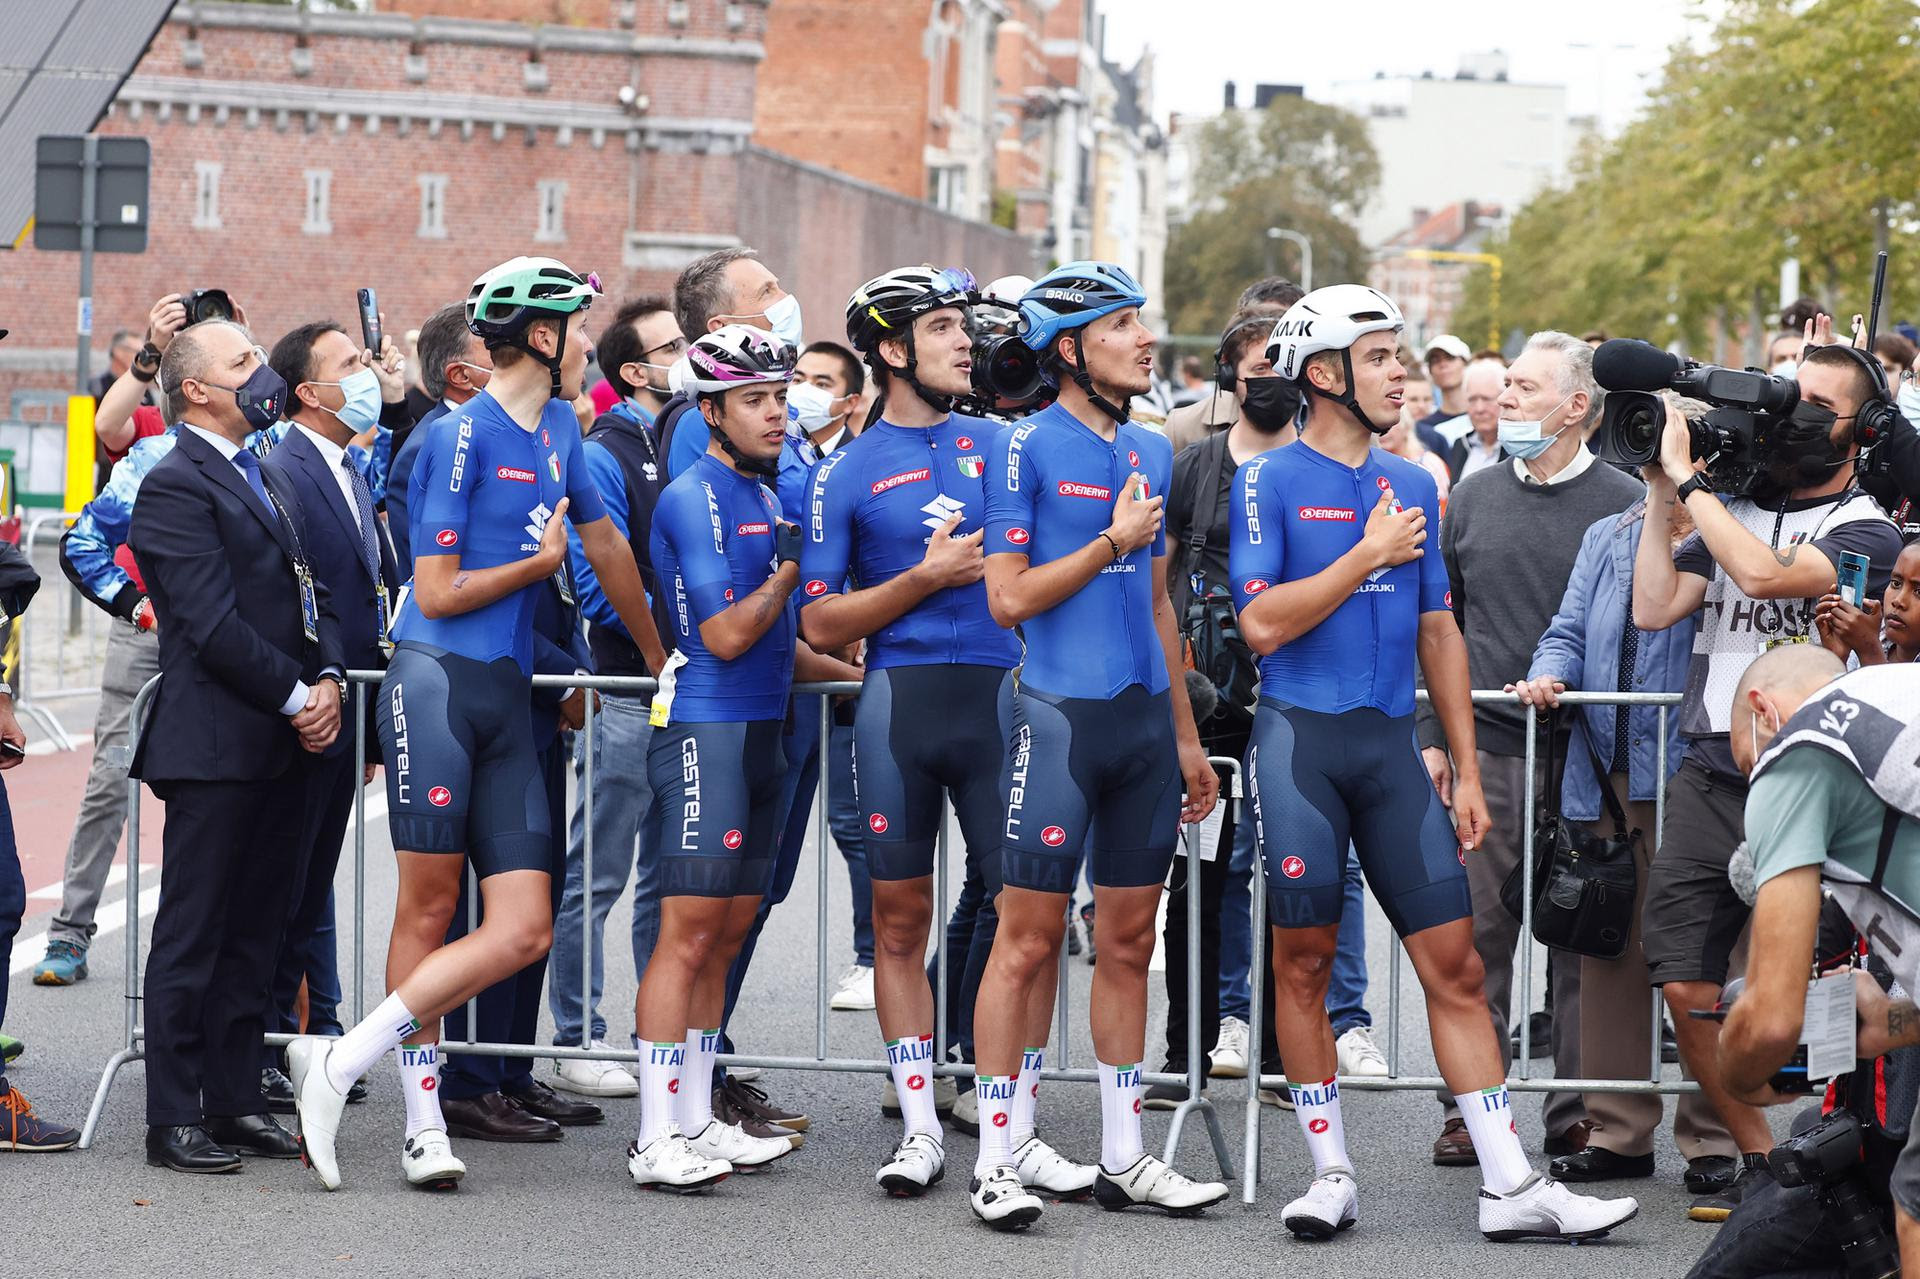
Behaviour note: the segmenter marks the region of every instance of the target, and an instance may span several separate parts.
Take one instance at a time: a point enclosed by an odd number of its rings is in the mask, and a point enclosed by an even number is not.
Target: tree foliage
[[[1591,329],[1698,347],[1774,307],[1781,262],[1791,256],[1801,260],[1802,289],[1845,318],[1868,307],[1874,253],[1883,235],[1891,252],[1886,317],[1912,316],[1920,307],[1914,164],[1920,153],[1920,43],[1912,0],[1724,0],[1706,38],[1676,46],[1642,114],[1612,143],[1591,145],[1574,159],[1567,182],[1532,199],[1488,248],[1505,260],[1501,322],[1505,327]],[[1462,332],[1487,325],[1487,281],[1477,272],[1453,323]]]
[[[1199,211],[1172,232],[1166,255],[1166,308],[1172,330],[1181,333],[1216,333],[1229,318],[1241,289],[1268,273],[1269,261],[1283,273],[1298,272],[1297,250],[1289,244],[1269,241],[1266,228],[1278,226],[1305,234],[1313,245],[1315,275],[1320,280],[1364,279],[1368,256],[1352,224],[1379,184],[1379,163],[1362,118],[1339,107],[1283,96],[1263,112],[1228,112],[1204,124],[1195,143],[1192,187]]]

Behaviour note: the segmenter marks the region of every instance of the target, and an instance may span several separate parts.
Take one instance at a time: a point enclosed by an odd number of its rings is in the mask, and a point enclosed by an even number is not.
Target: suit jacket
[[[389,533],[397,566],[403,583],[411,580],[413,568],[410,519],[410,484],[415,463],[433,424],[449,412],[444,401],[438,401],[414,426],[406,438],[394,451],[387,475],[385,498]]]
[[[298,680],[312,684],[326,667],[345,667],[337,619],[325,582],[315,580],[318,642],[306,642],[295,557],[312,544],[299,494],[280,476],[262,469],[266,484],[286,512],[286,521],[260,500],[232,463],[193,431],[181,430],[177,445],[143,480],[128,539],[158,617],[162,683],[148,711],[130,772],[148,781],[241,781],[274,778],[287,769],[301,750],[296,733],[281,709]]]
[[[388,662],[380,645],[378,592],[384,584],[388,618],[392,616],[399,579],[388,542],[374,529],[381,578],[377,583],[368,569],[362,549],[361,532],[328,463],[305,431],[297,427],[288,431],[262,467],[296,491],[308,517],[306,553],[313,572],[328,589],[339,622],[341,649],[349,669],[383,669]],[[349,691],[349,700],[366,721],[367,762],[380,762],[379,745],[370,711],[375,702],[375,687],[354,684]],[[346,719],[328,757],[352,750],[353,724]]]

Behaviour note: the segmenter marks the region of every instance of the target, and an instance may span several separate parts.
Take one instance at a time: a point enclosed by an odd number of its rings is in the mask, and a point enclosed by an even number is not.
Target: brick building
[[[687,260],[717,246],[757,246],[804,305],[810,335],[840,337],[845,296],[867,276],[903,260],[962,260],[989,274],[1032,268],[1030,242],[862,182],[758,149],[752,139],[770,11],[766,0],[382,0],[379,13],[317,12],[265,4],[180,3],[117,95],[98,132],[146,137],[152,144],[150,236],[147,253],[95,259],[95,371],[104,367],[106,338],[116,327],[141,328],[152,300],[168,291],[217,285],[234,293],[263,343],[315,316],[351,317],[356,287],[375,286],[392,330],[414,327],[437,305],[460,298],[479,271],[514,253],[544,253],[599,272],[611,294],[666,289]],[[77,255],[36,253],[28,244],[5,257],[0,289],[0,410],[15,388],[70,386]],[[818,56],[840,63],[830,41]]]
[[[1500,205],[1466,200],[1434,211],[1415,209],[1411,223],[1380,245],[1368,281],[1398,303],[1408,323],[1408,341],[1417,347],[1440,333],[1453,331],[1453,317],[1463,295],[1468,274],[1485,267],[1466,262],[1427,259],[1418,255],[1423,251],[1479,253],[1492,232],[1502,225],[1503,215]],[[1479,346],[1486,334],[1459,334],[1471,345]]]

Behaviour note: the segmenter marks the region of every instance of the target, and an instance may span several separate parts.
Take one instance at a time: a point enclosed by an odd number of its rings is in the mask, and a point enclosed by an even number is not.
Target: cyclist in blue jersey
[[[728,970],[752,926],[772,876],[786,763],[782,740],[793,678],[823,674],[797,639],[792,594],[798,582],[799,532],[762,482],[776,473],[787,424],[785,397],[795,358],[793,347],[764,330],[731,324],[699,337],[689,346],[689,382],[710,448],[664,489],[654,513],[650,543],[660,589],[668,595],[677,648],[662,672],[652,707],[647,767],[654,792],[662,903],[659,937],[636,996],[640,1117],[628,1171],[640,1186],[683,1192],[702,1190],[734,1171],[760,1168],[795,1148],[786,1136],[756,1136],[714,1115],[712,1078],[720,1043]]]
[[[1129,274],[1111,263],[1071,262],[1046,274],[1021,298],[1022,336],[1060,392],[1054,405],[998,433],[988,459],[985,578],[992,615],[1005,627],[1020,626],[1027,651],[1017,684],[1005,771],[998,928],[975,1013],[981,1144],[971,1200],[976,1216],[1000,1229],[1020,1229],[1039,1217],[1042,1205],[1018,1178],[1005,1137],[1032,987],[1056,966],[1070,891],[1088,835],[1097,955],[1090,1011],[1102,1101],[1102,1154],[1092,1193],[1109,1210],[1143,1204],[1188,1216],[1227,1196],[1224,1184],[1191,1182],[1143,1150],[1139,1119],[1148,963],[1154,947],[1156,909],[1183,821],[1197,822],[1214,807],[1219,782],[1199,742],[1183,681],[1168,678],[1180,665],[1179,639],[1168,594],[1162,508],[1173,462],[1166,439],[1130,422],[1125,405],[1150,387],[1155,336],[1140,320],[1145,296]]]
[[[972,342],[965,322],[975,283],[966,271],[905,266],[856,289],[846,308],[849,340],[873,370],[885,411],[857,438],[815,469],[802,562],[802,628],[811,643],[827,649],[867,640],[867,669],[855,723],[855,765],[874,906],[877,1011],[906,1133],[877,1174],[878,1185],[896,1196],[919,1196],[944,1175],[943,1135],[932,1088],[934,1007],[924,959],[934,900],[935,847],[946,795],[959,817],[969,862],[984,869],[998,862],[1001,817],[1000,762],[1006,738],[1002,720],[1021,646],[989,612],[983,577],[986,453],[996,424],[952,412],[953,400],[969,392]],[[1033,1116],[1057,970],[1049,968],[1026,993],[1025,1064],[1010,1124],[1013,1162],[1024,1183],[1055,1195],[1081,1197],[1091,1189],[1094,1169],[1067,1161],[1034,1134]]]
[[[325,1189],[341,1185],[334,1141],[350,1085],[398,1045],[436,1043],[440,1015],[544,955],[550,939],[549,810],[530,735],[532,628],[536,594],[562,567],[568,547],[563,519],[572,520],[604,591],[645,653],[661,651],[631,549],[606,516],[591,478],[579,461],[580,435],[571,400],[581,392],[588,341],[583,322],[598,283],[549,258],[516,258],[479,277],[466,300],[467,324],[491,351],[495,370],[487,390],[433,424],[415,471],[425,477],[413,506],[414,580],[392,626],[398,646],[380,690],[377,718],[386,767],[390,827],[399,867],[399,890],[387,964],[388,996],[370,1016],[337,1039],[301,1037],[288,1050],[305,1160]],[[465,1170],[451,1152],[437,1100],[434,1054],[400,1054],[409,1126],[402,1165],[416,1185],[450,1186]],[[476,931],[443,945],[469,860],[479,880],[486,917]]]
[[[1375,446],[1397,420],[1406,373],[1396,354],[1404,320],[1394,303],[1372,288],[1345,284],[1310,292],[1277,322],[1266,350],[1276,373],[1305,391],[1309,412],[1298,441],[1245,462],[1236,474],[1229,565],[1243,634],[1261,658],[1260,701],[1246,761],[1257,841],[1265,866],[1272,927],[1276,1036],[1316,1175],[1308,1191],[1283,1209],[1283,1223],[1298,1237],[1327,1238],[1356,1224],[1357,1194],[1340,1115],[1334,1043],[1324,1004],[1335,951],[1349,844],[1357,851],[1368,884],[1403,941],[1424,989],[1436,1060],[1473,1134],[1483,1173],[1479,1225],[1488,1239],[1600,1237],[1635,1214],[1635,1201],[1582,1197],[1532,1170],[1513,1126],[1502,1060],[1485,999],[1464,860],[1484,839],[1489,822],[1477,774],[1466,650],[1454,618],[1440,556],[1426,554],[1428,511],[1438,511],[1437,488],[1427,472]],[[1456,775],[1451,822],[1417,754],[1413,721],[1416,661],[1457,758],[1469,761]]]

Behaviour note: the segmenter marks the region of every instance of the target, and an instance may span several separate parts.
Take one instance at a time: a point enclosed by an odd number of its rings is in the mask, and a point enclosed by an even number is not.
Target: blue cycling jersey
[[[1423,508],[1431,523],[1423,557],[1374,572],[1320,624],[1261,659],[1261,695],[1327,715],[1369,706],[1396,718],[1414,710],[1416,642],[1421,613],[1450,609],[1449,583],[1437,539],[1438,486],[1423,468],[1374,447],[1360,468],[1347,467],[1299,441],[1256,457],[1239,468],[1234,486],[1229,569],[1238,608],[1243,609],[1266,588],[1316,576],[1359,543],[1382,491],[1390,488],[1404,508]]]
[[[577,419],[569,403],[549,401],[535,430],[522,428],[490,395],[484,392],[423,428],[429,432],[416,459],[410,483],[411,541],[417,561],[439,555],[457,556],[463,570],[485,569],[519,561],[537,552],[546,525],[562,496],[571,499],[567,517],[574,525],[590,524],[606,515],[598,490],[580,457],[581,438]],[[411,592],[398,611],[393,629],[394,638],[430,645],[480,662],[511,656],[528,675],[532,674],[533,613],[542,584],[535,583],[470,612],[430,619],[421,614]]]
[[[687,660],[676,672],[670,712],[672,723],[749,721],[784,718],[795,658],[796,613],[790,598],[775,624],[741,656],[728,662],[712,654],[701,640],[700,625],[756,591],[775,571],[773,525],[781,517],[777,502],[756,477],[745,476],[707,454],[664,489],[654,513],[651,532],[652,559],[660,586],[670,597],[677,649]]]
[[[898,427],[882,420],[818,464],[813,473],[807,535],[802,554],[802,602],[840,592],[851,571],[856,587],[869,588],[883,584],[923,561],[930,533],[956,514],[962,519],[951,536],[966,537],[983,527],[986,512],[985,459],[996,425],[982,419],[952,413],[945,421],[927,429]],[[1020,662],[1019,640],[992,620],[984,582],[936,591],[868,638],[867,667],[961,663],[1010,668]]]
[[[1102,438],[1057,403],[998,432],[988,458],[985,554],[1019,553],[1034,566],[1067,556],[1097,539],[1111,521],[1113,508],[1128,473],[1138,471],[1146,477],[1145,497],[1165,495],[1171,479],[1172,451],[1167,439],[1131,422],[1120,425],[1112,443]],[[1111,698],[1135,683],[1156,694],[1168,688],[1168,673],[1155,623],[1154,560],[1165,554],[1164,524],[1151,544],[1105,566],[1095,578],[1057,606],[1026,621],[1021,628],[1026,650],[1021,683],[1062,698]]]

